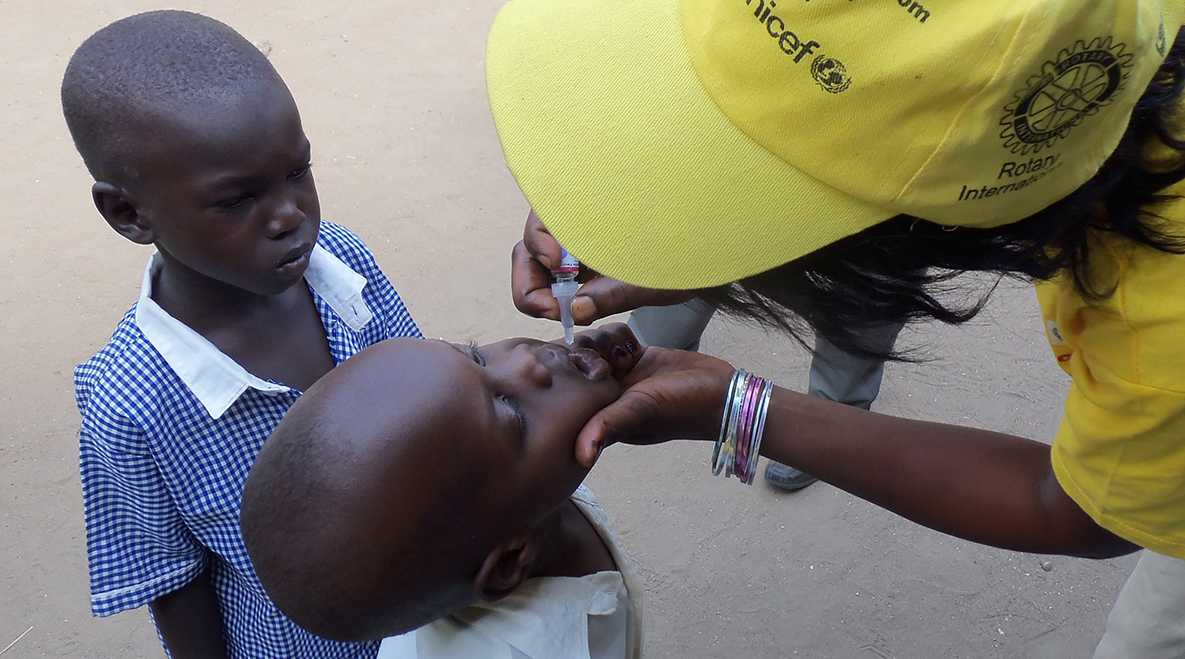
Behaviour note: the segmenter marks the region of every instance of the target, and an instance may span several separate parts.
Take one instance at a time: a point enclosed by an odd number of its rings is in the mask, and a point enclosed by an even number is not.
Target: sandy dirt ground
[[[671,446],[660,449],[610,451],[591,477],[641,567],[646,589],[646,640],[648,657],[1087,657],[1132,559],[1097,562],[1017,554],[980,547],[922,529],[823,484],[791,496],[708,477],[703,446]],[[0,337],[5,375],[0,404],[0,650],[27,631],[2,657],[148,657],[161,655],[145,611],[99,620],[89,617],[71,368],[100,346],[136,295],[147,251],[122,240],[105,226],[89,203],[89,178],[73,150],[58,109],[58,84],[69,54],[88,34],[112,19],[167,3],[123,0],[0,0],[6,30],[0,44],[0,147],[8,164],[0,181],[4,234],[0,246]],[[508,298],[507,260],[526,208],[501,160],[485,101],[482,70],[484,34],[500,2],[237,2],[213,0],[181,4],[226,20],[267,51],[297,96],[310,135],[324,215],[352,227],[367,239],[428,335],[481,340],[519,334],[554,336],[555,327],[517,315]],[[928,328],[905,339],[932,345],[926,365],[890,366],[878,409],[895,414],[964,423],[1043,439],[1054,431],[1067,381],[1049,357],[1030,290],[1008,286],[975,325],[956,330]],[[789,342],[739,325],[715,322],[704,348],[795,386],[805,385],[807,354]]]

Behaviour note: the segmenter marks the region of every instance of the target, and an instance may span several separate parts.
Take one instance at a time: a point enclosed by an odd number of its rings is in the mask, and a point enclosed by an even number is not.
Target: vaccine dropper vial
[[[565,343],[570,346],[574,343],[574,323],[571,311],[572,302],[580,285],[577,279],[580,269],[580,262],[565,249],[559,266],[551,270],[553,278],[552,291],[559,305]]]

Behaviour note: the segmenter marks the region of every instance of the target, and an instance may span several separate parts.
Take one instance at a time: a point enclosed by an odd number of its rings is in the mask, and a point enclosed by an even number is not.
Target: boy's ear
[[[139,212],[135,202],[125,189],[107,182],[97,181],[92,187],[92,197],[98,211],[115,231],[132,242],[146,245],[154,242],[155,236],[151,227]]]
[[[531,574],[539,554],[539,538],[531,533],[503,543],[491,550],[482,563],[474,582],[475,593],[480,600],[495,601],[508,595],[520,586]]]

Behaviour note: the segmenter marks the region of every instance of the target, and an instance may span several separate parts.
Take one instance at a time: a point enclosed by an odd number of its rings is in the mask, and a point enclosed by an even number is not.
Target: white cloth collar
[[[627,643],[631,604],[621,572],[608,571],[577,578],[551,577],[528,580],[506,598],[495,602],[478,603],[402,636],[384,639],[377,659],[468,659],[475,657],[498,659],[620,659],[630,657]]]
[[[247,389],[273,393],[289,391],[289,387],[264,380],[250,373],[204,337],[167,313],[151,297],[153,276],[160,266],[160,255],[155,253],[146,266],[135,314],[135,322],[143,334],[206,409],[213,419],[219,419]],[[373,319],[373,314],[361,296],[367,279],[318,244],[312,251],[305,275],[306,281],[348,326],[358,332]]]
[[[496,602],[479,603],[411,632],[383,640],[377,659],[470,659],[477,656],[486,659],[639,659],[642,655],[641,621],[642,587],[630,574],[628,560],[620,551],[604,510],[590,490],[582,484],[570,497],[598,533],[621,571],[602,572],[578,578],[558,577],[537,578],[525,582],[509,596]]]

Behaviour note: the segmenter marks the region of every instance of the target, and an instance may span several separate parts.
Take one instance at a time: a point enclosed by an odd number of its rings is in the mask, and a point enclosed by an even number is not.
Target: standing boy
[[[141,14],[116,22],[91,36],[72,57],[62,84],[63,109],[75,143],[95,181],[91,194],[101,215],[116,232],[135,243],[155,246],[137,303],[121,321],[107,346],[76,370],[76,397],[82,417],[80,452],[93,612],[101,616],[149,604],[164,647],[174,657],[372,657],[377,646],[331,642],[308,634],[279,612],[260,587],[238,531],[239,501],[244,481],[262,443],[300,394],[332,367],[369,345],[388,338],[420,335],[414,321],[362,242],[345,228],[322,222],[310,165],[310,146],[290,91],[264,56],[232,28],[197,14],[172,11]]]

